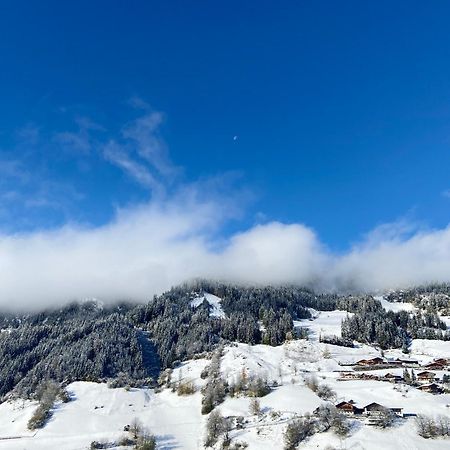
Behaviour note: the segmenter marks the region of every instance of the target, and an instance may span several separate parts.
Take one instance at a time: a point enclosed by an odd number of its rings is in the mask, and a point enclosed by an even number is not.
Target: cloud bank
[[[130,299],[140,301],[146,301],[174,285],[196,277],[204,277],[243,283],[266,284],[291,283],[314,286],[320,289],[349,289],[371,291],[402,287],[432,281],[450,281],[450,229],[416,233],[406,238],[389,228],[381,232],[377,230],[364,241],[343,255],[335,255],[327,251],[311,228],[301,224],[265,223],[233,235],[224,242],[220,242],[217,234],[227,219],[223,212],[221,199],[201,200],[190,189],[189,195],[184,191],[165,201],[155,201],[126,210],[119,210],[113,222],[97,228],[86,228],[70,225],[52,231],[0,236],[0,307],[33,308],[60,304],[72,300],[95,297],[107,301]]]
[[[77,120],[78,130],[55,133],[54,138],[70,154],[97,155],[101,160],[118,168],[138,185],[148,190],[150,201],[117,211],[112,221],[102,226],[92,227],[69,223],[49,231],[33,231],[18,233],[0,232],[0,308],[20,308],[35,309],[87,298],[96,298],[106,301],[126,300],[145,301],[177,284],[196,278],[208,278],[246,284],[279,284],[290,283],[309,286],[318,290],[357,291],[372,292],[432,282],[450,282],[450,227],[440,230],[419,230],[404,222],[381,226],[369,233],[365,239],[341,255],[330,252],[311,228],[301,223],[293,224],[270,222],[254,226],[224,237],[228,221],[237,217],[243,202],[244,193],[233,194],[224,176],[189,184],[179,181],[180,169],[172,163],[159,130],[164,116],[138,99],[134,99],[133,106],[144,114],[103,138],[96,134],[106,132],[103,127],[85,118]],[[21,161],[0,161],[0,202],[13,212],[12,205],[40,201],[39,205],[53,205],[53,196],[39,194],[40,190],[11,191],[9,183],[2,187],[2,181],[16,180],[16,188],[34,178],[22,166]],[[39,179],[31,186],[52,186],[48,180],[44,182]],[[68,193],[59,185],[47,191]]]

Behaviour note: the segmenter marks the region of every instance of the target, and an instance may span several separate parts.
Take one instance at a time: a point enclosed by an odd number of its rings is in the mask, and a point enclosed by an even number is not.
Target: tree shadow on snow
[[[163,450],[170,450],[181,449],[181,448],[173,435],[163,435],[161,436],[157,436],[156,441],[157,439],[158,449]]]

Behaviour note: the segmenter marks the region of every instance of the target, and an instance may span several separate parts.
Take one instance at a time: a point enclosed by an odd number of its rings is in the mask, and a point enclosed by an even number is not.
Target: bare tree
[[[435,436],[436,433],[435,428],[435,424],[432,418],[428,416],[420,414],[418,416],[417,414],[415,421],[417,429],[418,434],[423,437],[425,438],[429,438]]]
[[[206,427],[207,429],[207,434],[205,442],[205,447],[210,447],[214,445],[222,435],[228,436],[227,435],[230,430],[231,426],[229,421],[221,415],[220,411],[216,409],[210,413],[208,418]]]
[[[249,409],[251,414],[254,415],[261,415],[261,408],[259,400],[257,398],[253,398],[250,400],[250,404]]]
[[[315,375],[311,375],[305,379],[305,383],[308,388],[309,388],[314,392],[316,392],[318,388],[318,381],[316,376]]]
[[[395,421],[396,417],[394,413],[389,409],[388,408],[384,408],[378,412],[378,419],[379,417],[378,425],[383,428],[387,428],[391,426],[392,426]]]
[[[436,433],[441,436],[450,436],[450,419],[448,416],[440,415],[436,418],[435,423]]]
[[[141,433],[143,429],[143,426],[141,422],[138,418],[134,418],[131,423],[129,429],[129,431],[132,436],[134,440],[137,440]]]
[[[332,400],[336,398],[336,392],[331,389],[328,385],[324,384],[321,384],[316,390],[316,394],[321,398],[325,400]]]
[[[306,416],[298,419],[290,423],[287,427],[284,434],[285,450],[295,450],[300,442],[301,442],[309,436],[314,435],[314,422],[310,417]]]

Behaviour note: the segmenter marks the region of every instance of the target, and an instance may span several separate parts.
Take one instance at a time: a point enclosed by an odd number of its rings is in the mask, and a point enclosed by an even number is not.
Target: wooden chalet
[[[391,366],[399,366],[399,367],[403,365],[403,364],[398,358],[396,359],[388,359],[383,363],[389,364]]]
[[[413,366],[415,367],[419,366],[419,362],[418,360],[408,359],[402,359],[398,358],[394,361],[401,365],[405,367],[409,367]]]
[[[345,401],[341,402],[336,405],[335,405],[337,409],[344,413],[344,414],[352,416],[355,415],[360,415],[364,412],[362,408],[358,408],[353,401],[354,400],[351,400],[347,402]]]
[[[426,369],[431,370],[444,370],[446,369],[446,365],[440,363],[434,362],[433,362],[424,366]]]
[[[386,407],[378,403],[374,402],[369,404],[364,407],[364,414],[375,418],[385,411],[388,410],[395,414],[398,417],[403,417],[403,408],[395,407]]]
[[[416,375],[417,381],[422,382],[427,382],[425,383],[436,381],[438,380],[435,373],[430,371],[424,371],[422,372],[421,372]]]
[[[430,383],[432,384],[425,384],[421,386],[418,387],[418,389],[424,392],[435,394],[441,394],[444,392],[443,391],[442,387],[441,387],[435,383]]]
[[[433,362],[445,365],[449,365],[450,364],[450,360],[446,358],[439,358],[433,361]]]
[[[435,370],[446,370],[449,365],[449,360],[444,358],[440,358],[431,362],[424,366],[426,369]]]
[[[336,408],[343,413],[348,416],[360,416],[362,417],[367,416],[372,422],[368,424],[376,425],[379,418],[380,414],[386,410],[388,410],[395,414],[398,417],[403,417],[403,408],[391,407],[387,408],[380,404],[375,402],[369,404],[362,408],[357,407],[352,399],[348,401],[343,401],[335,405]]]
[[[367,415],[376,415],[387,409],[382,405],[375,402],[372,402],[364,407],[364,413]]]
[[[355,372],[341,372],[339,376],[338,380],[352,380],[357,379],[359,378],[359,374]]]
[[[371,366],[383,364],[386,362],[382,359],[384,358],[376,357],[375,358],[369,359],[363,359],[356,362],[356,365],[361,366]]]
[[[388,373],[381,377],[382,380],[389,381],[395,383],[397,383],[403,381],[403,377],[399,375],[397,375],[390,373]]]

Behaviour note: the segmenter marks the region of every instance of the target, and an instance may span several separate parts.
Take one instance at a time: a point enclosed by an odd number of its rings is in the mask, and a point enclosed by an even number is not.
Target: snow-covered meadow
[[[352,369],[342,365],[354,363],[359,359],[380,356],[379,349],[365,345],[349,348],[320,343],[318,339],[320,334],[339,334],[341,321],[347,313],[339,311],[317,313],[313,320],[298,321],[295,325],[309,328],[311,338],[307,340],[294,340],[277,347],[263,345],[231,344],[225,348],[220,367],[223,378],[233,384],[243,372],[251,376],[261,376],[275,387],[268,395],[260,399],[262,414],[257,416],[250,414],[250,398],[245,396],[228,397],[218,408],[224,416],[244,417],[245,427],[231,431],[232,440],[248,442],[250,449],[283,449],[283,432],[292,418],[315,410],[324,401],[304,384],[313,373],[320,383],[330,386],[337,393],[337,401],[354,400],[359,407],[374,402],[390,407],[402,407],[407,414],[450,415],[450,394],[432,395],[413,388],[382,381],[368,380],[339,381],[339,371]],[[126,434],[123,427],[137,418],[156,436],[159,449],[203,449],[207,416],[201,414],[201,388],[205,383],[200,374],[210,361],[206,359],[197,359],[183,363],[173,371],[172,380],[192,381],[197,388],[197,392],[187,396],[179,396],[168,387],[157,393],[150,389],[109,389],[106,384],[76,382],[67,386],[73,400],[65,404],[57,404],[52,417],[43,429],[31,432],[27,430],[27,423],[37,404],[27,401],[6,402],[0,405],[0,449],[73,450],[87,449],[92,441],[116,441]],[[353,420],[352,433],[344,440],[330,431],[314,435],[299,445],[300,449],[346,448],[371,450],[386,449],[448,449],[450,444],[448,440],[441,439],[427,440],[417,435],[413,417],[401,421],[393,428],[384,430],[372,427],[359,420]],[[426,363],[437,357],[450,357],[450,344],[442,341],[414,340],[410,357]],[[401,356],[400,350],[385,351],[387,359]],[[206,298],[213,306],[215,313],[220,314],[220,304],[210,298]]]

